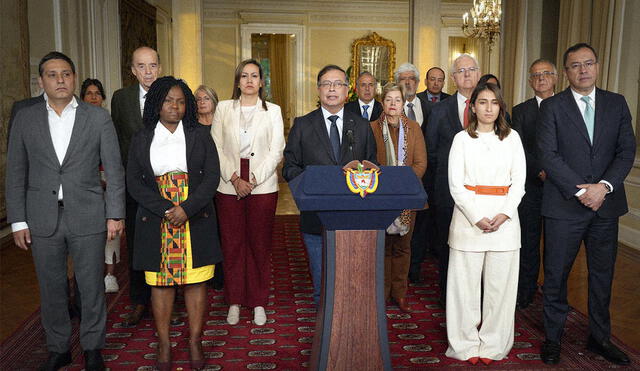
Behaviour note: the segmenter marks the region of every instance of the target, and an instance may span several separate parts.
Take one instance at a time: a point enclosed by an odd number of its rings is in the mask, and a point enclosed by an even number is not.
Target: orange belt
[[[479,185],[473,186],[465,185],[466,189],[473,191],[477,194],[482,195],[488,195],[503,196],[508,194],[510,186],[487,186]]]

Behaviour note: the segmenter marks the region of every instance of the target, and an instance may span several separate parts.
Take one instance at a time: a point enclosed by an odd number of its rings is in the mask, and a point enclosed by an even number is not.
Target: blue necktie
[[[592,108],[590,103],[591,99],[589,96],[584,96],[580,98],[586,105],[583,116],[591,143],[593,144],[594,122],[594,109]]]
[[[414,104],[412,103],[407,103],[408,110],[407,111],[407,117],[412,120],[415,121],[416,121],[416,115],[414,109],[413,110]]]
[[[369,105],[364,105],[362,106],[363,110],[362,117],[368,120],[369,119],[369,115],[367,111],[369,107]]]
[[[340,139],[338,130],[336,122],[339,117],[340,116],[334,115],[328,117],[329,121],[331,121],[330,132],[330,141],[334,156],[334,158],[339,164],[340,158]]]

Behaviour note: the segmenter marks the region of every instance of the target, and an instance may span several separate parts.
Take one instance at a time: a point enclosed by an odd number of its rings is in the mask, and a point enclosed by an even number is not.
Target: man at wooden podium
[[[349,84],[347,75],[343,69],[335,65],[327,65],[317,74],[317,88],[321,107],[304,116],[295,118],[293,126],[290,131],[284,153],[283,177],[289,182],[302,173],[308,165],[316,165],[343,166],[353,160],[366,160],[376,163],[376,144],[368,121],[361,116],[344,109]],[[308,255],[314,290],[313,297],[315,304],[319,305],[322,273],[322,225],[315,212],[301,212],[300,225]]]

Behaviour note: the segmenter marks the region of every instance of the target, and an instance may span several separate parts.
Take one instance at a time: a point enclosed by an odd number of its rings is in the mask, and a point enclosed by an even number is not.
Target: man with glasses
[[[553,96],[557,78],[556,66],[551,62],[544,59],[538,59],[532,63],[529,69],[529,84],[535,93],[534,97],[513,107],[513,126],[520,134],[525,151],[527,166],[527,177],[525,185],[526,192],[519,206],[519,214],[521,230],[520,268],[518,285],[517,308],[526,309],[532,302],[537,289],[537,282],[540,264],[540,241],[542,226],[541,208],[543,183],[546,177],[545,171],[541,168],[537,155],[536,138],[537,121],[539,116],[539,106],[543,99]]]
[[[377,120],[382,112],[382,104],[374,99],[375,98],[377,87],[377,82],[375,77],[368,71],[364,71],[360,73],[356,83],[356,92],[358,96],[357,100],[345,104],[345,109],[355,113],[370,121],[374,121]]]
[[[434,103],[440,102],[450,96],[450,95],[442,91],[444,86],[445,78],[445,72],[441,68],[436,66],[429,69],[426,74],[425,84],[426,88],[423,92],[418,93],[417,96],[422,100]]]
[[[622,95],[596,88],[599,66],[596,52],[589,44],[579,43],[567,49],[563,57],[565,73],[570,85],[566,90],[541,102],[537,138],[540,162],[547,178],[544,184],[542,207],[545,234],[544,283],[543,287],[545,339],[541,351],[541,359],[548,364],[557,364],[560,360],[561,347],[560,343],[569,307],[567,300],[567,279],[580,246],[584,241],[588,265],[589,336],[586,348],[615,364],[626,365],[630,363],[629,357],[610,342],[611,329],[609,308],[618,241],[618,221],[628,210],[627,202],[623,183],[633,164],[636,147],[629,109],[625,99]]]
[[[458,91],[442,102],[434,105],[425,132],[428,156],[428,167],[435,169],[434,179],[429,186],[433,189],[429,194],[429,206],[435,210],[435,221],[437,233],[436,249],[439,262],[439,268],[440,304],[444,307],[446,303],[446,290],[449,250],[448,241],[449,227],[452,218],[454,203],[449,190],[448,177],[448,163],[449,153],[454,136],[469,125],[469,99],[480,78],[480,70],[477,60],[472,56],[465,53],[455,59],[451,69],[452,78]]]
[[[360,115],[344,109],[344,105],[348,92],[348,79],[344,70],[337,65],[326,65],[317,75],[317,86],[321,107],[304,116],[295,118],[293,126],[290,131],[284,153],[283,177],[289,182],[299,175],[310,165],[343,166],[353,160],[376,162],[376,144],[368,121]],[[301,212],[300,224],[308,255],[314,290],[313,296],[315,304],[319,305],[322,270],[322,226],[316,212]]]

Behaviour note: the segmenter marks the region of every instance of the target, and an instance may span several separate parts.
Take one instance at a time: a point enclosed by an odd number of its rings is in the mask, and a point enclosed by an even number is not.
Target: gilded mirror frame
[[[393,73],[395,69],[396,60],[396,47],[393,41],[382,37],[375,32],[372,33],[362,38],[354,40],[352,44],[352,65],[350,78],[352,86],[354,83],[361,71],[361,64],[362,60],[361,49],[362,46],[382,46],[387,47],[389,54],[387,69],[387,81],[393,81]]]

